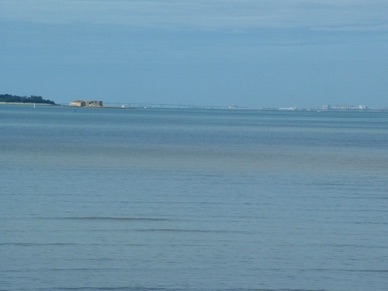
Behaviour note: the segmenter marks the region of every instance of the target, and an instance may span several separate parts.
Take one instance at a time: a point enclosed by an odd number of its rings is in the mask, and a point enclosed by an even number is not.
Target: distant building
[[[364,105],[323,105],[322,108],[322,110],[334,110],[341,111],[358,110],[368,110],[368,107]]]
[[[70,101],[69,106],[76,107],[82,107],[86,106],[86,105],[85,101],[80,100],[76,100],[71,102]]]
[[[103,107],[103,101],[98,101],[80,100],[76,100],[69,103],[69,106],[76,107]]]
[[[283,111],[293,111],[298,110],[298,107],[292,106],[294,107],[286,107],[278,108],[278,110]]]

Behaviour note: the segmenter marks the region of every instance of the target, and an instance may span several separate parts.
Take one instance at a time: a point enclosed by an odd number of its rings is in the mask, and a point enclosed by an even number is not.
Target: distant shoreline
[[[13,105],[24,106],[22,105],[29,106],[58,106],[60,105],[55,104],[41,103],[21,102],[0,102],[0,105]]]
[[[15,105],[15,106],[40,107],[60,107],[76,109],[82,109],[80,108],[89,109],[138,109],[142,108],[147,109],[168,109],[185,110],[189,109],[210,110],[227,110],[231,111],[236,110],[242,110],[257,111],[261,112],[265,111],[269,111],[288,112],[288,113],[295,112],[388,112],[388,108],[381,108],[355,109],[329,109],[329,110],[313,108],[302,108],[290,110],[286,110],[277,108],[233,108],[205,107],[192,107],[194,108],[186,107],[172,107],[159,106],[151,105],[146,107],[140,106],[139,107],[133,106],[113,106],[91,107],[78,107],[70,106],[66,104],[55,104],[43,103],[21,102],[2,102],[1,100],[0,105],[10,106]]]

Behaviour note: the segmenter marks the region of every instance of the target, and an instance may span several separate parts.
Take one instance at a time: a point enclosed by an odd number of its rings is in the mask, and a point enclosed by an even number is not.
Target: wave
[[[7,243],[0,243],[0,246],[27,246],[25,247],[34,246],[78,246],[83,244],[75,243],[31,243],[13,242],[9,242]],[[91,244],[86,244],[89,245]]]
[[[136,217],[123,217],[103,216],[74,216],[72,217],[39,217],[39,219],[50,219],[55,220],[53,219],[64,220],[80,220],[99,221],[171,221],[171,219],[164,218]]]
[[[52,290],[75,291],[100,290],[125,291],[198,291],[203,289],[194,289],[162,288],[155,288],[133,287],[78,287],[80,288],[74,287],[76,288],[55,288]],[[277,289],[268,289],[256,288],[252,289],[240,288],[237,290],[244,291],[323,291],[326,289],[291,289],[287,288]],[[222,289],[216,288],[218,289],[204,289],[206,291],[234,291],[237,289]]]
[[[249,233],[245,231],[233,230],[210,230],[192,229],[188,229],[168,228],[163,228],[159,229],[157,228],[153,228],[151,229],[136,229],[133,231],[144,232],[169,232],[196,233]]]
[[[53,288],[52,290],[74,291],[102,290],[113,291],[179,291],[188,290],[186,289],[179,289],[173,288],[175,289],[167,288],[155,288],[135,287],[77,287],[71,288],[73,287],[69,287],[65,288]]]

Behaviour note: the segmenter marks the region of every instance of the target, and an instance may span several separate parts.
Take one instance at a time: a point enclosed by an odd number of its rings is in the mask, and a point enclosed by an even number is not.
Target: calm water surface
[[[388,113],[368,112],[276,112],[142,109],[130,110],[96,109],[76,109],[61,107],[25,107],[2,105],[0,111],[0,290],[387,290],[388,278]]]

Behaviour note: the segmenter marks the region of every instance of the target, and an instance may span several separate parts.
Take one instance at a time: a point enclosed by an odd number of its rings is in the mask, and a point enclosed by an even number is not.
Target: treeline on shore
[[[32,95],[28,97],[26,96],[19,96],[7,94],[0,94],[0,102],[15,103],[31,103],[44,104],[48,104],[55,105],[55,102],[53,101],[44,99],[40,96],[36,96]]]

